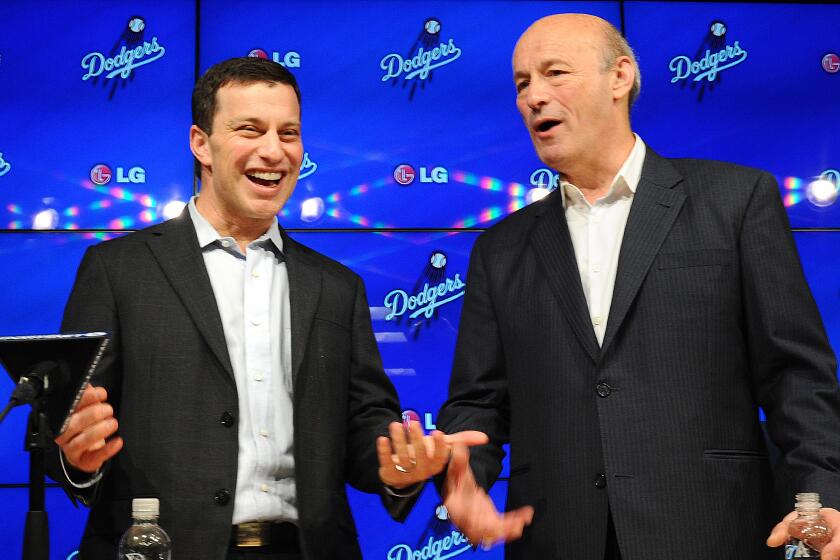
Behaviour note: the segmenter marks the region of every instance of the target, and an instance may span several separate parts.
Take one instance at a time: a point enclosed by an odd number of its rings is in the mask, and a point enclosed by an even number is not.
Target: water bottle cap
[[[159,500],[156,498],[134,498],[132,501],[132,513],[134,518],[144,518],[157,517],[159,514]]]

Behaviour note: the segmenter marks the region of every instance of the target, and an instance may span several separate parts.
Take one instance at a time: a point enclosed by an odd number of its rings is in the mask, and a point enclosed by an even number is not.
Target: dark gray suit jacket
[[[498,476],[503,443],[510,442],[511,469],[507,506],[534,505],[536,517],[522,539],[508,546],[508,558],[531,559],[603,560],[609,507],[625,560],[759,559],[780,557],[763,544],[781,512],[791,511],[794,491],[818,491],[827,505],[840,506],[840,395],[836,375],[836,362],[802,272],[775,179],[757,170],[711,161],[662,159],[649,148],[624,234],[605,339],[599,348],[592,328],[559,192],[510,216],[481,236],[473,249],[448,401],[439,414],[438,427],[448,432],[474,428],[489,433],[491,444],[473,451],[472,464],[479,482],[487,488]],[[781,452],[779,462],[772,465],[759,420],[759,406],[766,412],[768,435]]]
[[[107,330],[114,336],[95,383],[107,387],[126,447],[108,464],[105,477],[93,492],[70,491],[93,504],[81,548],[81,558],[114,558],[116,541],[130,523],[131,498],[157,495],[161,502],[161,524],[173,539],[173,558],[224,559],[231,530],[238,452],[238,407],[237,392],[216,302],[189,214],[185,211],[179,218],[90,248],[83,259],[64,316],[63,331]],[[366,492],[381,492],[374,438],[387,434],[387,424],[400,418],[397,395],[383,371],[371,327],[369,310],[361,278],[345,267],[292,240],[283,232],[291,302],[295,475],[302,545],[305,559],[361,558],[345,490],[345,481]],[[397,517],[411,501],[392,503],[383,497]]]

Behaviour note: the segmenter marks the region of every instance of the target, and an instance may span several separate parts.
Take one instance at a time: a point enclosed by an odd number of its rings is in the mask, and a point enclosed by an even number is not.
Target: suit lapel
[[[198,330],[207,342],[211,350],[233,380],[233,372],[228,352],[222,324],[217,304],[191,219],[186,208],[180,216],[163,224],[152,234],[147,243],[163,272],[195,323]]]
[[[321,271],[308,253],[308,249],[294,241],[281,228],[289,280],[289,287],[291,326],[292,374],[293,386],[298,385],[298,376],[306,349],[312,324],[320,297],[321,287]]]
[[[648,148],[639,184],[632,203],[621,246],[607,328],[600,353],[605,353],[619,330],[658,251],[671,228],[686,198],[685,194],[672,188],[683,180],[674,167],[666,160]]]
[[[599,360],[599,350],[596,338],[591,324],[573,247],[560,197],[562,193],[559,189],[549,197],[542,201],[544,205],[539,214],[531,237],[532,245],[538,261],[542,266],[551,289],[558,301],[563,315],[569,322],[580,343],[594,362]]]

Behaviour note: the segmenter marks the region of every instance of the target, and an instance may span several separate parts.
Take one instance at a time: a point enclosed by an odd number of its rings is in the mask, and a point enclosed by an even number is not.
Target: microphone
[[[57,362],[50,360],[44,360],[35,365],[29,373],[20,377],[18,383],[12,393],[9,402],[0,415],[0,423],[13,407],[31,403],[49,394],[54,390],[62,387],[70,381],[70,374],[68,366],[64,361]]]

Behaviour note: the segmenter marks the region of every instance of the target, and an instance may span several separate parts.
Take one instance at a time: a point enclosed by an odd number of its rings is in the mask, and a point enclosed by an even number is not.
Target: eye
[[[522,80],[516,83],[516,89],[517,93],[521,93],[528,85],[530,83],[526,80]]]
[[[550,69],[545,73],[549,77],[558,77],[567,74],[568,72],[564,70],[553,68],[555,69]]]
[[[291,129],[285,129],[280,132],[280,136],[286,139],[293,140],[299,138],[300,134],[299,130],[293,128]]]

